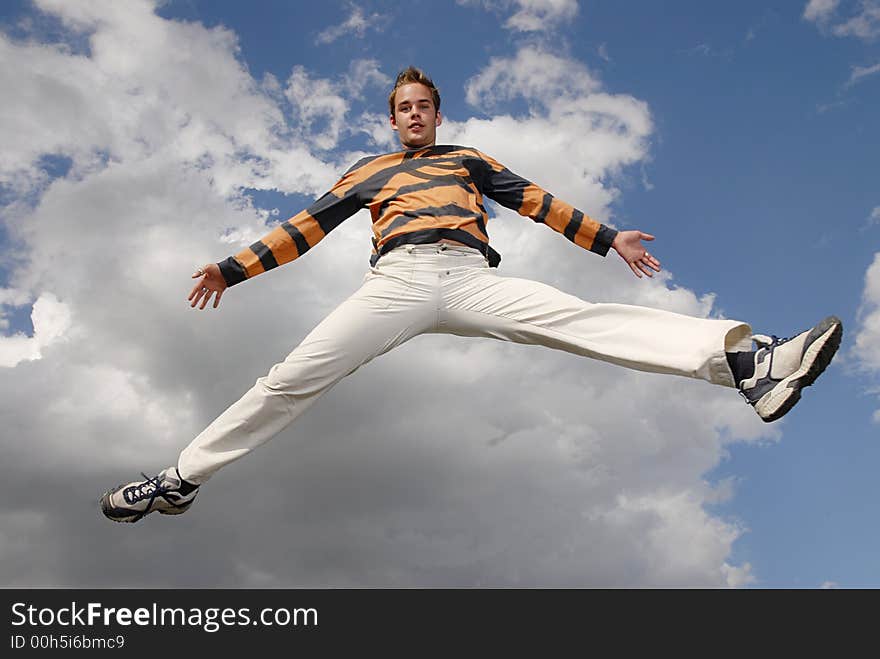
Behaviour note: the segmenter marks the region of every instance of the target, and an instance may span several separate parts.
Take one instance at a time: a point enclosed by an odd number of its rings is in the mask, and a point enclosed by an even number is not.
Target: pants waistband
[[[437,253],[448,252],[458,254],[463,254],[476,255],[485,258],[483,254],[478,249],[463,245],[458,245],[442,242],[437,243],[419,244],[409,244],[401,245],[389,251],[389,253],[399,253],[404,251],[407,253]]]

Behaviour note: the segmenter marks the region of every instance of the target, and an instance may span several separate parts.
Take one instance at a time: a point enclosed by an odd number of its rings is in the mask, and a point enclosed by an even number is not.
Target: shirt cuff
[[[618,231],[603,224],[600,228],[595,237],[591,249],[591,251],[605,257],[618,233]]]
[[[225,260],[217,263],[222,275],[226,282],[227,286],[233,286],[248,278],[246,272],[243,267],[234,257],[230,256]]]

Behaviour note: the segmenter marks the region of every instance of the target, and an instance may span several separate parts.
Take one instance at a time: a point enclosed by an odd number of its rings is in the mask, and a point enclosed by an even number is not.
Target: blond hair
[[[430,78],[421,70],[413,66],[410,66],[398,74],[393,88],[388,97],[390,114],[394,115],[395,98],[396,92],[401,86],[412,83],[419,83],[424,85],[430,89],[435,107],[435,112],[439,110],[441,101],[439,91]]]

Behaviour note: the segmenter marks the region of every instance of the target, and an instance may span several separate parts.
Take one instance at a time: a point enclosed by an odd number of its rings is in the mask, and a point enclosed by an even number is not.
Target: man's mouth
[[[425,127],[421,124],[419,123],[415,123],[410,125],[410,129],[412,130],[419,129]]]

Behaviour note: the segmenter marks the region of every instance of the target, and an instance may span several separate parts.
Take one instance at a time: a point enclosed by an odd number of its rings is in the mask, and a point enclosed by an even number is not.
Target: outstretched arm
[[[359,169],[360,161],[338,181],[334,187],[309,207],[275,228],[258,241],[236,254],[216,264],[206,264],[191,277],[198,280],[188,296],[192,309],[200,304],[199,309],[205,309],[209,301],[214,297],[213,307],[217,309],[223,293],[227,288],[300,257],[343,221],[363,207],[357,187],[364,175]]]
[[[652,270],[660,272],[661,268],[660,263],[655,257],[648,252],[642,241],[653,241],[655,236],[636,230],[618,232],[613,241],[611,246],[629,266],[637,277],[641,278],[643,273],[650,277],[654,276]]]
[[[603,256],[613,247],[629,266],[637,277],[641,278],[643,273],[652,278],[653,271],[660,272],[660,262],[649,254],[640,241],[653,241],[655,236],[638,231],[618,231],[596,221],[564,202],[556,198],[535,184],[513,173],[495,160],[477,151],[484,165],[482,181],[485,194],[501,204],[550,227],[581,247]]]
[[[602,256],[607,254],[618,232],[614,229],[594,220],[584,213],[552,195],[534,183],[514,173],[498,162],[482,153],[478,152],[482,168],[474,167],[476,177],[481,183],[481,189],[484,194],[502,205],[551,228],[582,248]]]

